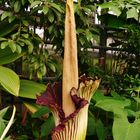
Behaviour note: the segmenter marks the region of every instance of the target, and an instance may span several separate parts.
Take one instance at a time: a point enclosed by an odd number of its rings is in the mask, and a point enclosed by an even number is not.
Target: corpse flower
[[[56,127],[53,129],[52,136],[52,140],[85,140],[87,127],[88,115],[88,108],[90,100],[92,96],[98,87],[100,82],[100,80],[96,79],[88,78],[84,75],[79,78],[81,79],[78,79],[78,67],[77,50],[77,46],[76,31],[75,24],[74,11],[73,0],[67,0],[66,5],[65,29],[65,45],[64,52],[63,73],[63,77],[62,82],[51,84],[48,85],[46,91],[42,95],[37,97],[37,104],[49,106],[52,111],[52,113],[54,117]]]
[[[88,110],[89,102],[92,96],[96,90],[99,85],[100,81],[101,80],[94,80],[91,78],[87,78],[84,76],[83,75],[80,79],[80,84],[78,89],[77,90],[74,86],[69,93],[76,109],[75,109],[73,113],[72,113],[68,116],[66,116],[62,107],[62,84],[60,83],[49,84],[45,92],[42,96],[37,97],[37,103],[41,105],[45,105],[51,108],[54,118],[56,127],[54,129],[52,133],[52,140],[85,140],[86,132],[87,128],[88,114]],[[69,110],[69,105],[67,105],[67,110]]]

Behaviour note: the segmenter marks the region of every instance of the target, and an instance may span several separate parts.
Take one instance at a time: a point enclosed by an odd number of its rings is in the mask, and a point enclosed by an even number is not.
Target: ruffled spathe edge
[[[41,96],[37,96],[37,100],[36,103],[41,105],[45,105],[51,108],[54,118],[56,126],[53,130],[52,134],[52,138],[55,134],[56,138],[60,136],[56,136],[57,134],[60,135],[59,133],[63,133],[65,130],[67,126],[71,126],[71,124],[76,125],[75,123],[79,123],[79,122],[83,123],[79,120],[80,116],[79,114],[83,114],[87,119],[86,115],[88,114],[88,106],[91,98],[94,93],[98,87],[101,79],[95,80],[90,77],[87,78],[84,74],[84,76],[80,77],[79,82],[80,82],[78,90],[73,87],[70,92],[71,97],[75,105],[76,109],[74,112],[67,117],[66,118],[62,107],[62,84],[61,82],[55,83],[51,85],[51,84],[48,85],[46,90]],[[82,125],[87,125],[86,123]],[[84,114],[81,112],[85,111],[84,112]],[[73,133],[72,131],[71,133]],[[87,109],[84,109],[85,108]],[[70,122],[72,123],[69,123]],[[78,126],[77,127],[78,129]],[[75,139],[76,140],[76,137]]]

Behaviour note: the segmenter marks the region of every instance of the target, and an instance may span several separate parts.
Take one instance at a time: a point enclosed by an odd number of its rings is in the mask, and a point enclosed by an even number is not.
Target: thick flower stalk
[[[64,53],[63,72],[63,76],[62,83],[54,83],[53,85],[49,84],[47,87],[46,91],[41,96],[37,97],[37,103],[41,105],[45,105],[51,108],[54,118],[56,127],[53,129],[52,136],[52,140],[85,140],[87,127],[88,117],[88,108],[90,100],[92,96],[98,87],[100,82],[100,80],[94,80],[91,78],[86,78],[84,74],[79,80],[78,77],[77,46],[76,31],[75,24],[74,11],[73,0],[67,0],[66,5],[65,29],[65,44]]]

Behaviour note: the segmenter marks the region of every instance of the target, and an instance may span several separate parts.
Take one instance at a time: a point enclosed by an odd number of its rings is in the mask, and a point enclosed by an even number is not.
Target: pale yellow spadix
[[[66,8],[65,25],[65,40],[64,53],[63,70],[63,78],[62,93],[63,109],[66,116],[74,112],[75,108],[74,103],[73,103],[70,95],[70,91],[72,88],[73,87],[78,88],[78,74],[77,49],[76,29],[75,25],[74,8],[73,0],[67,0],[66,4]]]

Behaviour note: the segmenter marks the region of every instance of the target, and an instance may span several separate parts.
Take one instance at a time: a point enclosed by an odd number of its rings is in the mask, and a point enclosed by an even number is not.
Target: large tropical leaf
[[[20,87],[19,96],[21,97],[33,99],[36,99],[36,96],[43,92],[44,90],[45,92],[46,86],[46,85],[38,83],[33,81],[25,80],[21,80],[20,83]]]
[[[127,116],[118,117],[116,114],[114,117],[113,130],[113,134],[114,140],[140,140],[140,135],[139,131],[140,125],[140,119],[136,119],[133,123],[130,123],[127,118]]]
[[[7,64],[12,62],[23,56],[25,53],[26,52],[19,53],[21,54],[15,53],[13,53],[10,48],[6,48],[4,49],[0,49],[0,65]]]
[[[110,99],[106,98],[108,99],[101,100],[97,102],[95,106],[96,106],[106,111],[109,111],[115,113],[121,113],[124,108],[124,107],[129,106],[131,102],[130,101],[126,99],[127,100],[122,100],[112,99],[114,98]]]
[[[5,90],[12,94],[16,96],[18,96],[19,92],[20,83],[18,75],[13,71],[11,69],[1,66],[0,67],[0,83]]]
[[[140,140],[140,135],[139,131],[140,125],[140,118],[137,118],[136,116],[136,112],[135,112],[132,110],[125,107],[132,105],[131,104],[130,100],[126,99],[124,100],[117,98],[112,97],[112,99],[106,98],[104,95],[104,99],[99,101],[99,100],[97,101],[96,106],[103,109],[103,110],[113,112],[114,114],[114,118],[113,127],[112,132],[113,130],[113,136],[114,140]],[[128,116],[133,116],[134,122],[132,123],[131,124],[128,120]]]

